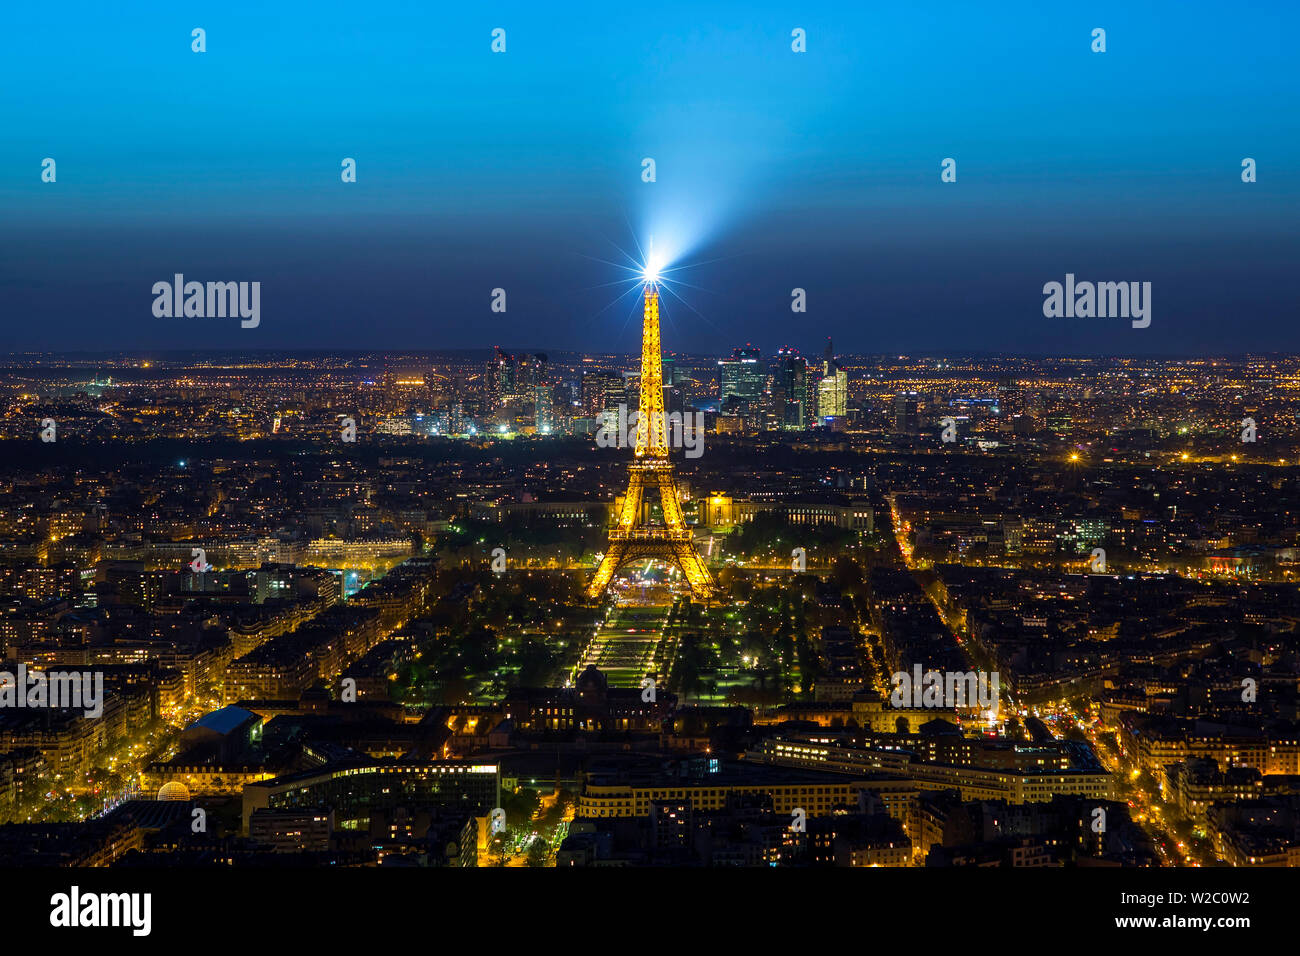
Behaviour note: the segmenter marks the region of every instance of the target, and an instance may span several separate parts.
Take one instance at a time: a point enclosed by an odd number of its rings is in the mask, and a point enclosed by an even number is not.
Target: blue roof
[[[208,729],[223,735],[228,734],[237,729],[250,718],[257,718],[256,714],[243,708],[231,705],[212,712],[205,715],[185,729],[189,730],[198,727]]]

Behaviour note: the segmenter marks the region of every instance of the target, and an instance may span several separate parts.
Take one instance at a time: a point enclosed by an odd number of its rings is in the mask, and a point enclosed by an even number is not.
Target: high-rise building
[[[828,336],[822,364],[822,374],[817,386],[816,402],[818,419],[823,420],[830,417],[843,417],[847,415],[847,375],[834,360],[832,341]]]
[[[779,350],[774,358],[772,394],[776,423],[779,428],[796,430],[805,428],[810,424],[815,413],[808,371],[808,361],[799,354],[797,349],[787,347]]]
[[[732,358],[720,360],[721,382],[719,398],[723,402],[732,397],[747,401],[754,401],[760,399],[763,393],[765,375],[761,363],[761,353],[758,348],[748,345],[733,350]]]
[[[516,375],[516,363],[514,357],[499,347],[494,347],[493,354],[486,364],[484,380],[485,401],[489,409],[495,410],[502,402],[515,393]]]
[[[553,387],[548,384],[536,385],[534,391],[535,427],[539,433],[548,434],[555,430],[555,421],[553,397]]]
[[[667,358],[663,360],[663,383],[666,388],[677,384],[678,369],[676,359],[672,358]]]
[[[519,357],[516,363],[515,395],[523,396],[531,395],[535,388],[548,383],[547,356],[541,352],[530,355],[526,354]]]
[[[585,415],[592,418],[600,418],[605,412],[612,410],[616,415],[619,404],[627,404],[627,389],[625,377],[618,372],[598,371],[584,372],[582,380],[582,410]]]
[[[541,353],[521,355],[517,357],[505,352],[499,347],[495,347],[492,356],[487,362],[484,379],[485,403],[489,409],[495,411],[504,404],[521,400],[531,401],[538,386],[549,384],[546,355]]]
[[[997,401],[998,411],[1001,416],[1008,417],[1024,412],[1024,390],[1015,379],[1009,377],[999,378],[997,386]]]
[[[843,417],[847,415],[847,373],[835,366],[832,371],[821,378],[818,385],[817,413],[820,420],[830,417]]]
[[[604,405],[600,413],[608,421],[617,419],[620,406],[630,406],[630,397],[629,378],[617,372],[607,382],[604,394]]]
[[[903,392],[896,395],[894,401],[893,428],[894,433],[905,435],[916,435],[920,433],[920,395],[915,392]]]

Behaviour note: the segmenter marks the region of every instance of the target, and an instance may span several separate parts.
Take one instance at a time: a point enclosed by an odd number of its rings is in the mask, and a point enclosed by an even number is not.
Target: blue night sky
[[[1300,5],[1288,2],[822,4],[801,2],[572,4],[296,3],[9,4],[0,16],[0,350],[228,348],[513,348],[634,351],[640,335],[621,264],[651,233],[683,283],[665,304],[664,348],[717,353],[744,342],[819,352],[828,334],[842,352],[977,350],[1127,354],[1300,350],[1300,71],[1295,67]],[[1152,325],[1136,331],[1123,319],[1045,319],[1041,286],[1070,272],[1082,279],[1151,281]],[[261,326],[242,330],[237,319],[155,319],[151,286],[179,272],[195,280],[260,280]],[[791,314],[791,288],[807,289],[808,313]],[[340,182],[341,158],[357,159],[358,182]],[[942,158],[957,159],[957,183],[940,183]],[[1241,182],[1242,157],[1258,161],[1258,183]],[[1107,53],[1090,52],[1092,28],[1107,29]],[[207,53],[191,53],[191,28],[207,30]],[[489,311],[494,287],[507,289],[507,313]],[[656,159],[657,183],[641,182],[641,158]],[[489,51],[494,27],[507,30],[507,53]],[[807,53],[790,51],[792,28],[807,30]],[[57,183],[41,183],[41,160],[57,160]]]

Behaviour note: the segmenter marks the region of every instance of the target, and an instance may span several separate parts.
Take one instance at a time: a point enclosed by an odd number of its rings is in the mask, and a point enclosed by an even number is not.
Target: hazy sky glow
[[[665,348],[720,352],[742,342],[818,350],[828,334],[844,352],[998,350],[1124,354],[1299,349],[1300,81],[1293,57],[1300,13],[1296,3],[930,4],[756,3],[567,4],[291,3],[133,4],[8,5],[0,18],[0,349],[549,347],[610,351],[636,348],[635,295],[616,303],[630,254],[653,233],[687,302],[665,301]],[[1154,321],[1141,331],[1118,319],[1044,319],[1041,286],[1070,272],[1083,279],[1151,281]],[[260,280],[263,318],[255,330],[224,319],[154,319],[150,286],[180,271],[193,280]],[[807,289],[808,314],[790,313],[790,289]],[[492,288],[507,289],[508,313],[489,312]],[[341,158],[357,159],[358,182],[340,183]],[[958,182],[939,182],[942,158],[958,160]],[[1258,160],[1258,183],[1241,183],[1241,159]],[[190,52],[191,28],[207,29],[207,53]],[[808,53],[790,52],[792,28],[807,30]],[[490,53],[492,28],[507,30],[507,53]],[[1107,53],[1090,52],[1092,28],[1107,29]],[[40,161],[56,158],[58,182],[41,183]],[[641,182],[641,159],[656,159],[658,182]]]

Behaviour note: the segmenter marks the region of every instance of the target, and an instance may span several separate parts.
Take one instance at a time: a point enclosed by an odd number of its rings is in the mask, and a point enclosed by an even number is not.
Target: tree
[[[497,867],[505,867],[507,859],[506,851],[509,832],[508,830],[490,838],[490,842],[488,850],[491,863],[490,865]]]
[[[512,793],[503,794],[501,801],[501,807],[505,810],[507,823],[513,826],[522,826],[526,821],[530,821],[536,813],[540,805],[540,798],[536,791],[522,787]]]
[[[544,867],[548,859],[550,846],[541,838],[537,837],[530,843],[527,853],[527,865],[530,867]]]
[[[831,579],[842,593],[856,593],[861,591],[863,580],[861,568],[852,557],[843,556],[835,560],[832,570]]]

